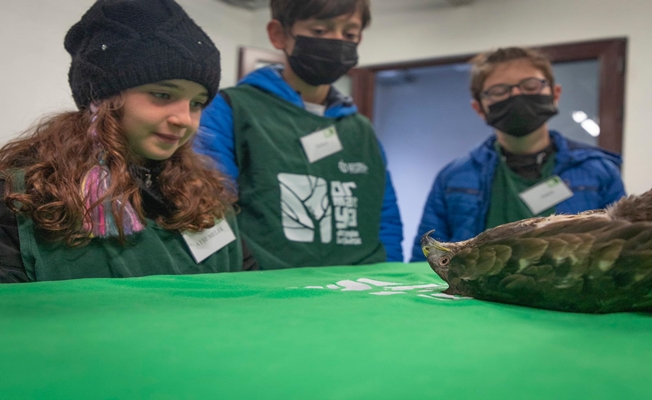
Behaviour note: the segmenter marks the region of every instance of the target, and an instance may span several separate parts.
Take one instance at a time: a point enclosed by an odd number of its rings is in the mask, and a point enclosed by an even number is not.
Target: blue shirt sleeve
[[[619,200],[626,195],[625,189],[622,180],[618,166],[611,162],[604,161],[607,178],[604,183],[604,188],[602,198],[602,204],[601,208],[605,208],[615,202]]]
[[[447,225],[444,196],[445,191],[441,173],[437,177],[427,198],[422,217],[418,227],[417,234],[414,241],[410,262],[418,262],[426,260],[421,248],[420,241],[422,236],[431,230],[435,230],[432,237],[439,241],[444,242],[449,241],[451,235]]]
[[[381,214],[380,233],[380,240],[385,248],[387,256],[387,261],[392,262],[404,262],[403,253],[401,244],[403,239],[403,227],[397,202],[396,194],[392,183],[390,174],[387,168],[387,162],[384,150],[379,142],[381,153],[386,169],[386,182],[382,208]]]
[[[239,175],[239,171],[236,160],[233,115],[233,111],[220,93],[203,111],[197,135],[194,142],[194,147],[197,152],[208,156],[215,160],[220,171],[236,182]]]

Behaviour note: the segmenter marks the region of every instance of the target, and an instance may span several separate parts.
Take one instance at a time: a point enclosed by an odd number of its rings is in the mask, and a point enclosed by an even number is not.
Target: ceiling
[[[460,6],[472,3],[477,0],[370,0],[373,13],[382,13],[393,12],[401,10],[427,8]],[[239,7],[254,10],[269,7],[269,0],[217,0],[219,1]]]

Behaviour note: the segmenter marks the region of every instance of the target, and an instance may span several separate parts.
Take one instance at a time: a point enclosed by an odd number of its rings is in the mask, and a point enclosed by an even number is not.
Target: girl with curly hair
[[[128,277],[161,274],[186,274],[236,271],[258,268],[240,237],[232,206],[236,192],[208,160],[192,151],[192,140],[198,128],[201,111],[217,93],[220,76],[220,53],[208,37],[174,0],[98,0],[66,34],[65,47],[72,57],[69,81],[78,110],[55,115],[44,119],[18,139],[0,148],[0,189],[4,202],[0,203],[0,282],[42,281],[100,277]]]

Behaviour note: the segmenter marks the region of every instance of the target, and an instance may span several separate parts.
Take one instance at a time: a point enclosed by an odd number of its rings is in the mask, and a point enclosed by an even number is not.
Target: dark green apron
[[[519,194],[534,185],[551,177],[552,175],[555,163],[555,154],[551,155],[542,167],[540,179],[528,179],[523,177],[512,171],[504,160],[500,156],[500,147],[496,141],[495,150],[499,155],[499,159],[492,185],[491,201],[487,219],[486,230],[500,225],[525,219],[535,217],[528,207],[519,196]],[[555,213],[555,205],[544,211],[535,216],[548,216]]]
[[[239,173],[240,212],[238,218],[242,233],[262,269],[274,269],[306,266],[353,265],[381,262],[386,260],[385,250],[379,238],[380,219],[385,186],[385,170],[379,145],[368,119],[356,114],[337,119],[318,116],[277,97],[246,85],[226,90],[234,113],[235,148]],[[311,163],[307,158],[299,138],[332,126],[336,128],[343,150]]]
[[[235,216],[231,212],[226,219],[234,234],[236,239],[201,262],[197,264],[180,232],[166,230],[157,225],[154,221],[148,220],[144,230],[127,237],[127,243],[123,245],[113,238],[93,238],[88,245],[80,247],[69,247],[65,243],[48,241],[36,233],[33,221],[19,214],[17,216],[22,259],[28,276],[32,281],[43,281],[88,278],[136,277],[149,275],[170,274],[190,274],[242,271],[243,257],[239,230]],[[23,182],[22,178],[15,176],[13,182]]]

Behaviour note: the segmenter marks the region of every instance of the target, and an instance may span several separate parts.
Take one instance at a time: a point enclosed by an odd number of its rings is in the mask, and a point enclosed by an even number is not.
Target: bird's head
[[[422,250],[428,261],[432,269],[443,279],[447,281],[448,277],[448,272],[450,264],[459,247],[457,243],[441,243],[429,236],[434,231],[430,231],[423,235],[420,242]]]

